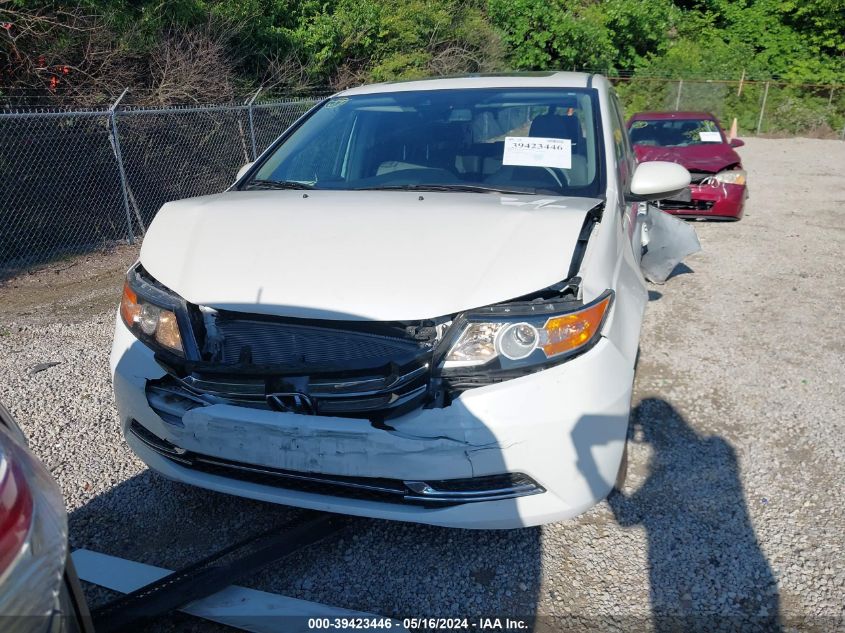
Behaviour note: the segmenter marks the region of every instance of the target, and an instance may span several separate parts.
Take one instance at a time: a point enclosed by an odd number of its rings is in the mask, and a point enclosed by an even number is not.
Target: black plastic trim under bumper
[[[496,501],[543,493],[545,489],[527,475],[520,473],[509,473],[461,479],[433,480],[403,480],[383,478],[339,476],[288,470],[240,462],[187,451],[155,435],[133,419],[128,430],[149,448],[164,457],[184,467],[214,475],[282,488],[333,496],[438,507],[477,502]]]

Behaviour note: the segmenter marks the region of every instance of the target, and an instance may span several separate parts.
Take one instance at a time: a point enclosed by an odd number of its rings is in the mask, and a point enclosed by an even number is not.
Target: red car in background
[[[670,161],[683,165],[691,173],[690,200],[676,199],[660,201],[659,205],[662,210],[679,216],[698,219],[739,220],[742,216],[747,193],[746,184],[746,173],[734,148],[744,146],[743,140],[735,139],[729,140],[715,117],[706,112],[641,112],[631,117],[628,122],[629,136],[639,161]]]

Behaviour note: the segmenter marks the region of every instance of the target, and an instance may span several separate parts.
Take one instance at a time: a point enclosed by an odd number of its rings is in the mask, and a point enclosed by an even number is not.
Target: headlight
[[[516,369],[534,365],[543,366],[551,362],[563,360],[584,349],[596,341],[613,299],[613,293],[608,291],[591,303],[575,310],[549,314],[529,305],[523,310],[508,312],[497,315],[469,314],[459,336],[446,355],[442,367],[446,372],[463,368],[506,369]]]
[[[130,273],[124,286],[120,309],[120,313],[125,324],[139,339],[155,344],[179,355],[184,355],[183,343],[175,310],[175,306],[168,302],[160,299],[155,304],[151,298],[143,295],[137,282],[137,275],[133,269]],[[156,289],[156,294],[162,292]]]
[[[709,179],[712,182],[727,184],[745,185],[747,173],[744,169],[736,169],[734,170],[727,170],[717,173]]]

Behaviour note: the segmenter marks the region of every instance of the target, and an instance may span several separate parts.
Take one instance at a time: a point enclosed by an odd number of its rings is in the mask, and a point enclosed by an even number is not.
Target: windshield
[[[636,120],[632,122],[629,133],[632,144],[669,147],[697,145],[712,143],[723,143],[724,139],[716,122],[710,119],[667,119],[663,120]]]
[[[406,189],[472,191],[498,191],[595,197],[600,195],[601,177],[597,140],[601,138],[596,118],[596,94],[595,90],[561,89],[449,89],[332,97],[274,150],[242,188],[306,188],[347,190],[370,189]]]

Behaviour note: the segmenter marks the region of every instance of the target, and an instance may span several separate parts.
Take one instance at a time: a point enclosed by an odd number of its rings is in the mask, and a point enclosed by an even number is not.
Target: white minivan
[[[477,76],[370,85],[346,90],[318,103],[240,174],[225,193],[166,203],[148,229],[138,262],[129,270],[118,315],[111,361],[116,401],[127,442],[145,463],[168,478],[221,492],[293,506],[372,517],[468,528],[509,528],[541,524],[578,515],[606,496],[622,473],[640,328],[647,299],[645,276],[659,282],[698,245],[693,228],[645,203],[681,194],[689,185],[689,172],[674,163],[636,163],[613,89],[601,75],[559,73]]]

